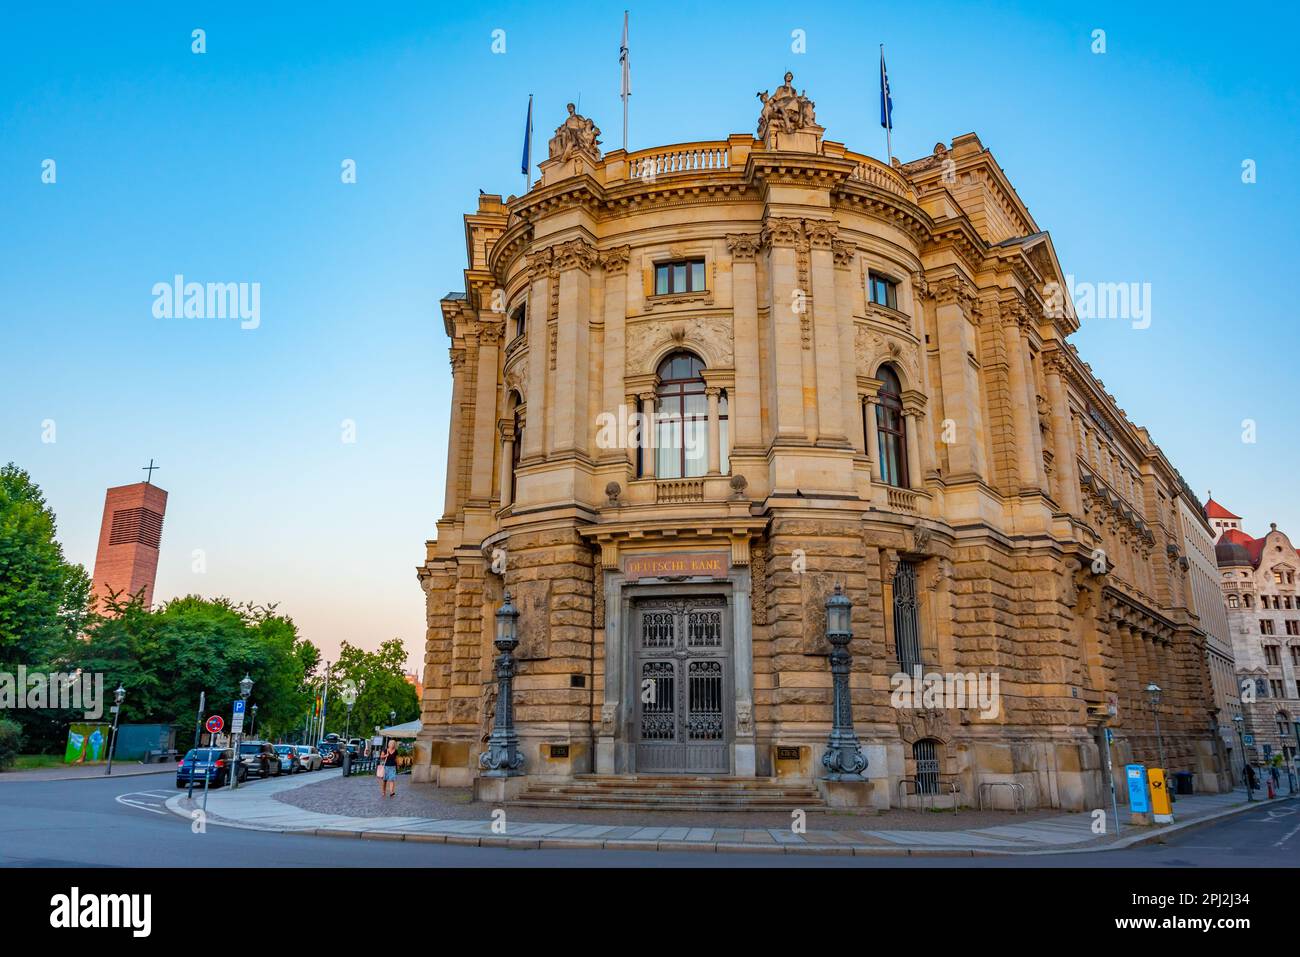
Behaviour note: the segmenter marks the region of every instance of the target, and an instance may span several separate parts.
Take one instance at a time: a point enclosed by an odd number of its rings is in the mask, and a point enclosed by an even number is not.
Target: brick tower
[[[150,482],[139,483],[107,489],[93,580],[93,588],[96,607],[112,590],[124,597],[142,592],[145,607],[151,606],[157,569],[162,528],[168,493]]]

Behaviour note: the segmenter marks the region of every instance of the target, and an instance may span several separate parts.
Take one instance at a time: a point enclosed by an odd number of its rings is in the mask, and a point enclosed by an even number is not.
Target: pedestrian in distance
[[[387,748],[382,760],[383,777],[382,782],[387,789],[388,796],[395,798],[396,794],[397,759],[397,741],[389,740]]]

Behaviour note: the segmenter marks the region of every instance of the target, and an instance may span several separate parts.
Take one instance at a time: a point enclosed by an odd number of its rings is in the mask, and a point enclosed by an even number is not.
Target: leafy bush
[[[21,727],[15,722],[10,720],[0,720],[0,772],[12,766],[20,752],[23,739]]]

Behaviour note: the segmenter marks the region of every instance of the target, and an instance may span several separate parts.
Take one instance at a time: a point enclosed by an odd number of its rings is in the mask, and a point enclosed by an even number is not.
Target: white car
[[[322,756],[316,746],[312,745],[295,745],[293,747],[298,756],[300,766],[307,771],[313,771],[321,769],[322,765]]]

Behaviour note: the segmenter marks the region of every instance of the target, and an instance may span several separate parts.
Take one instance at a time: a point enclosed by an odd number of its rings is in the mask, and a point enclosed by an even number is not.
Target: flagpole
[[[881,87],[886,119],[887,151],[887,166],[892,167],[892,118],[891,91],[887,90],[886,81],[885,64],[883,52],[883,42],[880,46],[881,62]]]
[[[526,186],[525,193],[531,190],[531,147],[533,126],[531,109],[534,95],[530,93],[529,97],[528,118],[527,122],[528,128],[526,136],[527,146],[527,161],[525,173],[526,181]]]
[[[629,87],[628,38],[628,11],[625,10],[622,43],[620,52],[621,72],[621,96],[623,108],[623,151],[627,152],[628,138],[628,97],[630,93]]]

